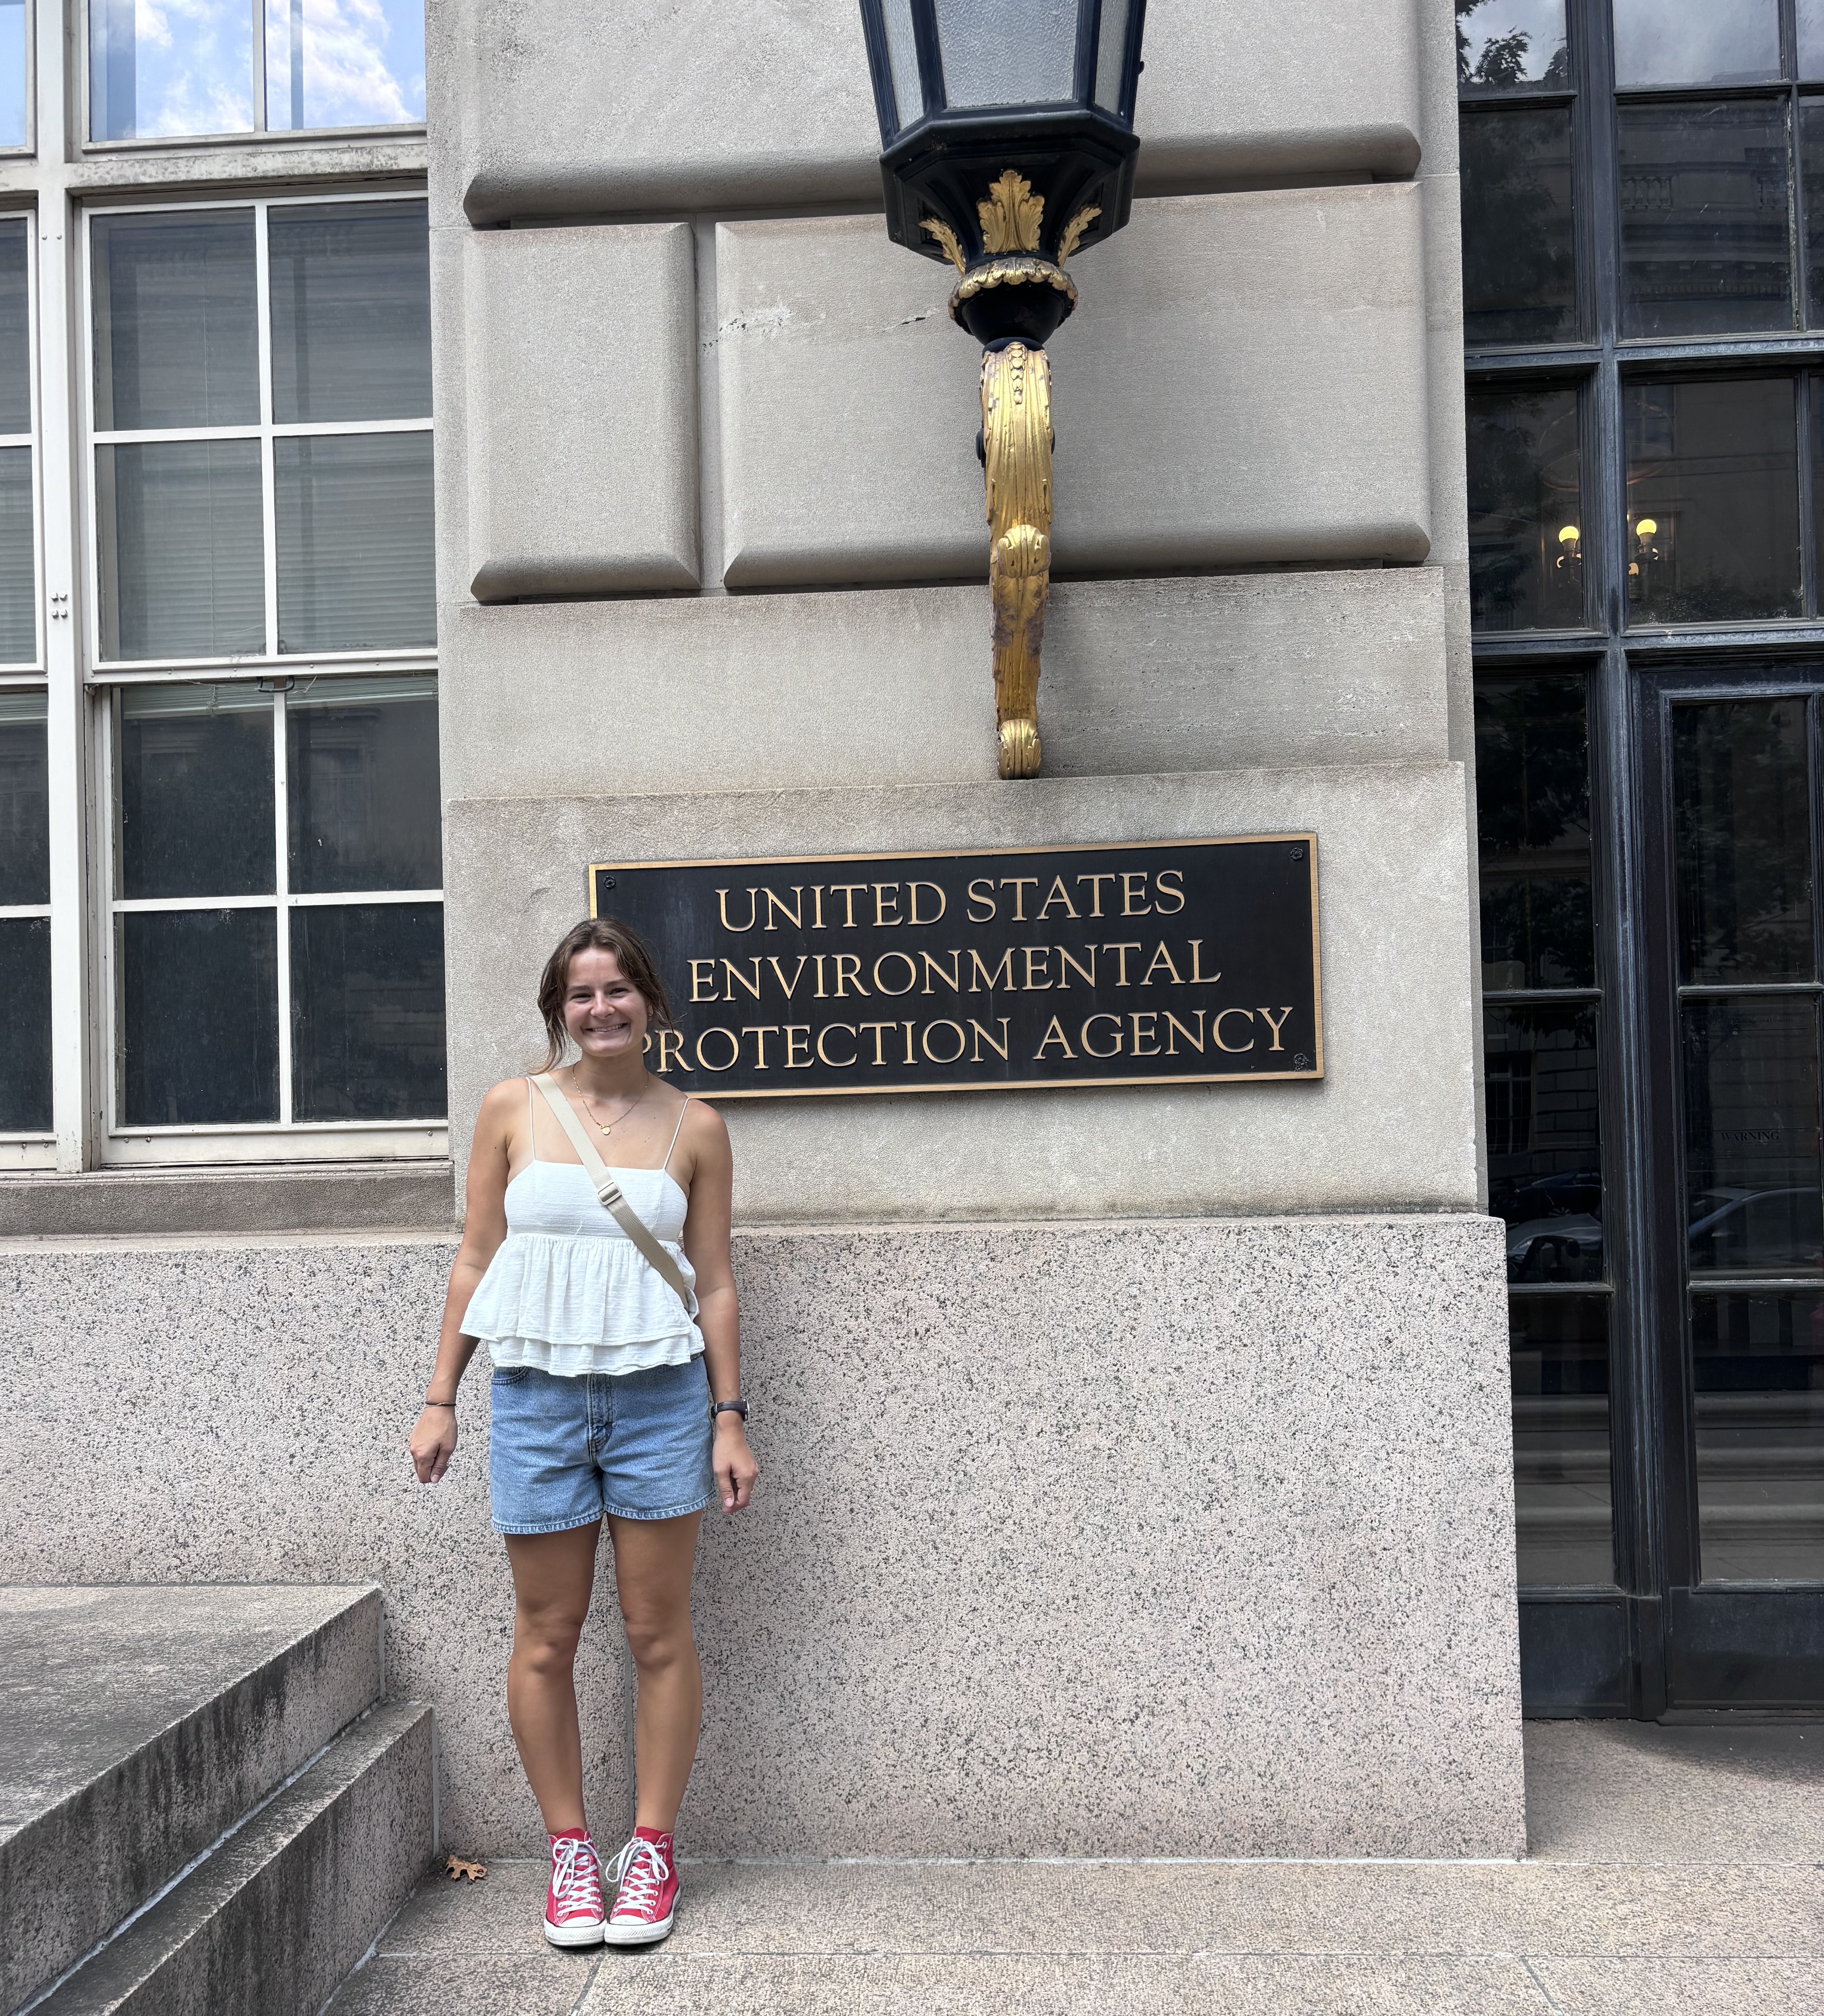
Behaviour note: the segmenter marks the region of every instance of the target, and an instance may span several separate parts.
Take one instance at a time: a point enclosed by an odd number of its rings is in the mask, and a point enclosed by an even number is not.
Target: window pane
[[[1545,344],[1574,334],[1576,310],[1570,165],[1570,112],[1567,108],[1469,113],[1460,120],[1466,341],[1472,347],[1488,344]]]
[[[0,1132],[49,1132],[52,1128],[50,931],[49,918],[0,919]]]
[[[26,10],[23,0],[0,0],[0,148],[23,148],[28,139],[27,106],[29,85],[27,56]]]
[[[0,449],[0,663],[29,665],[37,663],[35,553],[32,450],[23,447]]]
[[[315,422],[429,417],[431,412],[427,211],[423,203],[302,207],[270,212],[269,239],[274,415],[276,420]]]
[[[431,437],[428,431],[362,436],[282,439],[275,441],[280,650],[290,652],[430,645],[435,639]]]
[[[1807,221],[1804,255],[1811,322],[1814,326],[1824,321],[1824,99],[1801,102],[1800,116],[1802,170]]]
[[[199,212],[98,216],[92,225],[95,426],[103,430],[252,424],[259,419],[254,221],[250,208]]]
[[[442,1118],[446,1111],[443,934],[441,905],[391,905],[299,908],[291,913],[295,1117],[301,1120]]]
[[[1780,75],[1778,0],[1614,0],[1616,78],[1619,87],[1741,82]]]
[[[1457,0],[1459,79],[1462,85],[1471,88],[1551,88],[1569,85],[1569,67],[1566,41],[1564,0]]]
[[[425,117],[424,0],[265,0],[266,116],[269,130],[383,125],[421,122]]]
[[[279,1111],[275,913],[263,910],[127,913],[121,917],[121,1121],[128,1128],[276,1121]]]
[[[89,0],[90,138],[98,141],[246,131],[253,129],[253,20],[246,0],[185,0],[182,8],[142,8],[139,0]]]
[[[1104,109],[1118,113],[1130,9],[1128,0],[1103,0],[1099,36],[1095,102]]]
[[[1614,1584],[1607,1332],[1609,1305],[1605,1296],[1516,1294],[1509,1298],[1518,1578],[1521,1586]]]
[[[126,688],[119,696],[120,895],[126,898],[227,896],[269,893],[275,888],[272,700],[244,686]]]
[[[1808,79],[1824,78],[1824,0],[1797,0],[1797,52],[1800,77]]]
[[[216,441],[103,445],[96,450],[96,516],[101,566],[101,650],[106,661],[257,655],[266,649],[260,448],[257,441]]]
[[[1493,631],[1578,626],[1584,620],[1581,538],[1580,463],[1577,392],[1570,387],[1538,391],[1472,392],[1467,399],[1469,508],[1473,621],[1478,628]]]
[[[1811,1272],[1824,1262],[1824,1193],[1821,1193],[1816,1000],[1808,995],[1688,999],[1683,1004],[1688,1247],[1690,1269],[1695,1273]]]
[[[1622,334],[1635,337],[1790,329],[1794,321],[1790,283],[1786,113],[1783,100],[1624,107],[1617,109],[1622,248]]]
[[[1628,472],[1629,621],[1635,624],[1723,621],[1798,615],[1801,611],[1793,384],[1789,379],[1639,383],[1624,386]]]
[[[1506,1223],[1508,1276],[1514,1283],[1601,1281],[1604,1273],[1596,1059],[1596,1009],[1593,1004],[1509,1004],[1485,1008],[1485,1060],[1491,1211]]]
[[[41,694],[0,695],[0,906],[49,902],[48,769],[45,699]]]
[[[437,707],[434,679],[426,678],[318,682],[307,696],[291,695],[287,704],[290,882],[297,892],[438,888],[442,882]]]
[[[1077,0],[1000,0],[993,9],[984,9],[980,0],[934,0],[948,104],[952,107],[1058,102],[1073,96],[1078,9]]]
[[[31,378],[31,318],[28,268],[30,241],[27,226],[22,219],[0,221],[0,434],[18,434],[32,432],[33,415]],[[0,21],[8,10],[0,4]]]
[[[1693,1296],[1692,1330],[1702,1577],[1713,1580],[1824,1580],[1824,1298],[1804,1293]]]
[[[1799,697],[1676,705],[1672,711],[1674,819],[1682,981],[1694,984],[1813,979],[1811,842],[1805,701]]]
[[[1476,743],[1484,986],[1490,991],[1591,986],[1595,978],[1588,747],[1584,679],[1576,676],[1478,681],[1476,690]]]

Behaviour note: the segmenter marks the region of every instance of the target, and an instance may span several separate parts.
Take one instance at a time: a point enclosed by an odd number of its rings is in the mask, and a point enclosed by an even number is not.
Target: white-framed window
[[[87,657],[97,800],[106,806],[99,992],[106,1053],[100,1159],[110,1164],[417,1157],[444,1153],[445,1103],[441,837],[436,716],[427,232],[423,199],[373,195],[95,208],[85,216]]]
[[[106,1159],[127,1163],[260,1157],[420,1156],[440,1150],[446,1104],[440,810],[434,677],[411,674],[128,684],[112,689],[105,721],[106,761],[112,777],[110,1051],[114,1060]]]
[[[33,146],[34,128],[31,82],[33,75],[34,10],[22,0],[0,0],[0,153],[30,153]]]
[[[0,681],[16,671],[41,672],[44,663],[38,616],[38,473],[34,449],[36,402],[34,330],[35,325],[32,216],[22,213],[0,216]]]
[[[426,204],[422,198],[338,196],[89,211],[85,266],[92,351],[85,393],[90,441],[90,665],[101,670],[329,659],[405,661],[428,655],[435,641]]]
[[[183,6],[151,7],[143,0],[88,0],[86,24],[88,139],[91,146],[333,129],[384,129],[422,124],[425,118],[425,30],[423,0],[186,0]]]

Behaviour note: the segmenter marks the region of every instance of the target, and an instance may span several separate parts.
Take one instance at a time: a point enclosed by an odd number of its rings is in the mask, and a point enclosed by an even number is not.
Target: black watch
[[[717,1417],[725,1413],[732,1413],[738,1415],[745,1424],[748,1413],[748,1405],[743,1399],[713,1402],[711,1409],[712,1424]]]

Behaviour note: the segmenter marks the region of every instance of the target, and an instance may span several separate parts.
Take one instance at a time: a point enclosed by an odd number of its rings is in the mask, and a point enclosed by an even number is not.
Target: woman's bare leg
[[[581,1743],[574,1678],[574,1654],[592,1598],[599,1521],[552,1534],[505,1536],[515,1586],[516,1618],[507,1687],[509,1720],[523,1769],[550,1834],[585,1825]]]
[[[636,1824],[669,1833],[673,1828],[696,1751],[701,1720],[702,1681],[689,1615],[692,1569],[701,1514],[646,1522],[609,1517],[620,1604],[638,1677],[635,1724]]]

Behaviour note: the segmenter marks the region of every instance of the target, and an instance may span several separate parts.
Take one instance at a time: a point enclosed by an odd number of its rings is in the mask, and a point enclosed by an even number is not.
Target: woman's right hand
[[[439,1481],[447,1471],[459,1442],[456,1416],[454,1408],[425,1406],[409,1438],[408,1446],[419,1482],[427,1485]]]

